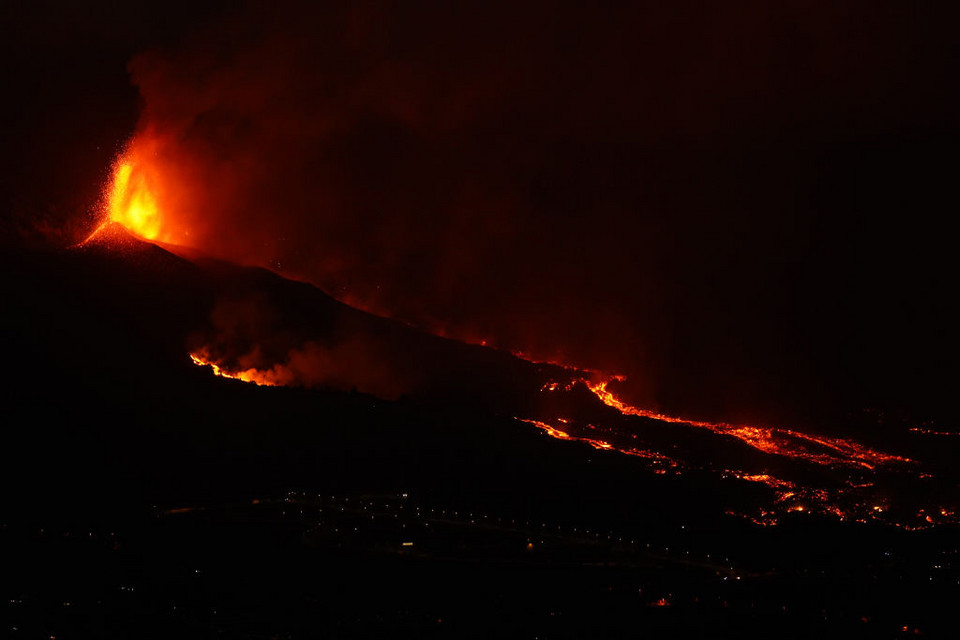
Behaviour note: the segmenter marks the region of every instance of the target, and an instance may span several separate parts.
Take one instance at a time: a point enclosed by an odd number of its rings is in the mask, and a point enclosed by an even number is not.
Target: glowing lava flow
[[[604,404],[619,410],[622,414],[649,418],[663,422],[680,424],[707,429],[715,433],[733,437],[764,453],[795,458],[822,465],[859,465],[869,469],[881,464],[914,462],[910,459],[876,451],[850,440],[810,435],[786,429],[717,423],[674,417],[634,407],[621,401],[606,386],[618,377],[597,383],[581,380]]]
[[[776,525],[784,517],[829,516],[843,521],[872,522],[913,530],[944,524],[957,524],[956,510],[910,497],[906,505],[889,502],[904,479],[923,482],[929,475],[914,469],[915,462],[904,457],[883,453],[846,439],[812,435],[781,428],[737,425],[680,418],[634,407],[617,397],[608,387],[613,378],[598,383],[585,378],[579,370],[564,381],[545,384],[541,392],[573,393],[577,388],[589,390],[597,400],[621,414],[619,418],[595,406],[576,405],[592,413],[589,422],[536,414],[518,415],[515,419],[559,440],[582,443],[598,451],[619,453],[641,461],[652,473],[677,475],[704,472],[765,487],[773,494],[763,498],[751,492],[740,512],[730,510],[726,512],[764,526]],[[223,363],[203,350],[190,356],[195,365],[209,367],[215,375],[264,386],[302,385],[302,381],[278,365],[270,369],[224,368]],[[705,430],[713,435],[690,441],[689,432],[679,435],[675,442],[663,439],[666,433],[652,425],[651,436],[644,432],[644,424],[625,419],[633,416]],[[756,452],[745,456],[739,442]],[[559,397],[561,408],[572,399]],[[721,441],[710,443],[710,437],[719,436]]]
[[[221,377],[238,380],[262,386],[280,386],[280,383],[273,380],[263,372],[256,369],[251,369],[235,372],[229,372],[202,354],[191,353],[190,356],[192,362],[197,365],[210,367],[214,374]]]
[[[672,445],[670,465],[658,468],[657,473],[694,471],[699,470],[766,486],[773,492],[772,500],[762,506],[746,507],[746,512],[726,511],[730,515],[742,517],[762,526],[776,525],[783,516],[816,514],[854,522],[879,522],[908,530],[917,530],[944,524],[957,525],[956,509],[930,504],[929,499],[903,493],[903,482],[926,487],[930,474],[918,469],[915,460],[877,451],[852,440],[808,434],[783,428],[752,426],[680,418],[632,406],[614,394],[607,385],[624,378],[612,377],[598,381],[575,374],[565,381],[547,383],[540,391],[550,393],[570,393],[579,388],[588,390],[601,402],[625,417],[635,416],[658,422],[702,429],[723,438],[732,438],[764,455],[745,458],[717,442],[716,456],[698,463],[687,460],[676,447],[690,436],[682,436]],[[601,427],[558,418],[550,424],[541,421],[517,418],[558,439],[583,442],[597,449],[656,459],[661,453],[636,448],[634,443],[648,439],[643,424],[619,423],[615,417],[610,420],[594,415]],[[656,440],[663,437],[663,431],[651,424],[650,436]],[[597,430],[605,435],[602,440],[592,436]],[[702,447],[708,441],[698,439],[696,447]]]
[[[911,432],[927,435],[942,436],[955,437],[960,436],[960,433],[956,432],[946,431],[940,431],[922,427],[915,427],[908,430]]]
[[[583,436],[574,436],[569,433],[542,421],[522,418],[516,418],[520,421],[534,426],[540,429],[550,436],[558,439],[581,442],[588,444],[595,449],[609,451],[614,450],[624,454],[646,459],[656,465],[661,465],[675,469],[681,467],[678,462],[666,456],[656,452],[630,447],[617,447],[607,441]],[[660,466],[654,470],[660,474],[666,473],[665,469]],[[594,425],[586,425],[590,428],[595,429]]]

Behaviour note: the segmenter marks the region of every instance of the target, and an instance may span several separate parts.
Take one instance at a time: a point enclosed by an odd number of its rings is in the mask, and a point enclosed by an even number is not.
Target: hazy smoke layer
[[[566,6],[527,1],[493,9],[489,3],[303,3],[272,10],[255,4],[193,35],[177,49],[144,53],[129,64],[145,105],[137,139],[164,178],[165,224],[185,242],[212,254],[310,280],[341,299],[450,335],[629,375],[637,401],[738,412],[764,398],[808,393],[826,368],[849,382],[848,363],[869,353],[870,327],[862,344],[850,335],[863,329],[865,318],[845,301],[890,293],[885,243],[914,238],[918,228],[888,227],[880,218],[901,213],[886,173],[897,173],[910,193],[921,178],[902,158],[928,143],[913,132],[943,125],[957,104],[939,88],[954,64],[938,54],[940,28],[932,17],[876,9],[872,3],[846,3],[814,10],[804,3],[719,3],[715,6],[630,3],[629,7]],[[302,355],[337,360],[325,350]]]
[[[356,390],[386,399],[397,399],[404,393],[417,389],[419,378],[403,365],[404,359],[374,334],[358,334],[342,335],[336,331],[315,331],[315,336],[305,336],[285,322],[275,304],[263,294],[247,293],[220,299],[212,311],[210,329],[193,336],[195,354],[220,364],[233,372],[247,372],[245,379],[261,384],[286,386],[327,387],[343,390]]]

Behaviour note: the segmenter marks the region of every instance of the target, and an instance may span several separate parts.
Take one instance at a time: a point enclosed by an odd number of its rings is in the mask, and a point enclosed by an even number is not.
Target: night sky
[[[4,59],[10,67],[5,81],[3,181],[12,238],[73,241],[96,226],[95,204],[117,153],[136,130],[156,140],[158,164],[176,172],[178,191],[169,219],[202,252],[310,281],[343,300],[445,335],[626,376],[636,402],[701,415],[750,419],[804,418],[886,402],[920,416],[948,416],[956,342],[950,220],[956,208],[955,174],[959,103],[956,23],[931,4],[874,3],[737,3],[642,3],[602,8],[582,3],[284,3],[282,10],[264,5],[165,3],[12,3],[2,9]]]

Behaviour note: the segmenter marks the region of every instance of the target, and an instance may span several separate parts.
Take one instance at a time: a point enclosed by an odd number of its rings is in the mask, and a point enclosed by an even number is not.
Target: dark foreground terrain
[[[219,377],[189,361],[187,346],[226,281],[223,273],[133,246],[125,255],[106,252],[20,252],[5,256],[7,386],[5,391],[0,528],[0,622],[4,638],[594,637],[953,637],[953,605],[960,600],[960,536],[949,525],[919,531],[796,514],[772,528],[726,513],[743,509],[756,498],[741,483],[707,474],[657,475],[627,456],[557,440],[512,418],[522,396],[489,405],[472,395],[437,386],[387,402],[360,392],[259,387]],[[477,375],[466,387],[503,384],[506,389],[534,383],[539,370],[457,346],[456,356],[425,336],[420,348]]]

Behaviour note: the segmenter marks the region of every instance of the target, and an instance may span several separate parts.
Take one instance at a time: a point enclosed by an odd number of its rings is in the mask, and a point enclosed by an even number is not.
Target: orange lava
[[[187,181],[180,178],[185,169],[166,156],[159,137],[148,131],[141,131],[132,139],[113,165],[111,176],[103,195],[103,221],[81,244],[89,243],[112,223],[119,224],[136,237],[147,240],[175,245],[190,246],[192,233],[183,223],[183,212],[194,202],[186,190]]]
[[[261,386],[280,386],[282,383],[273,380],[269,373],[254,369],[249,369],[241,371],[227,371],[204,355],[191,352],[190,357],[193,363],[199,366],[206,366],[210,367],[215,375],[226,378],[239,380],[245,382],[252,383]]]
[[[603,403],[618,410],[623,414],[649,418],[663,422],[680,424],[707,429],[715,433],[733,437],[764,453],[795,458],[822,465],[857,465],[870,469],[882,464],[914,462],[907,458],[880,452],[850,440],[810,435],[788,429],[729,424],[721,422],[711,422],[675,417],[631,406],[618,398],[607,388],[610,381],[623,379],[616,377],[600,382],[582,381]]]
[[[909,428],[909,432],[919,433],[925,435],[947,436],[951,436],[955,437],[960,436],[959,432],[941,431],[919,427]]]
[[[161,232],[161,218],[155,192],[148,174],[135,159],[125,156],[118,161],[114,170],[108,202],[108,211],[110,220],[119,223],[136,234],[148,240],[155,240]]]
[[[794,484],[788,481],[777,478],[768,474],[745,474],[738,476],[741,479],[749,481],[762,483],[774,488],[783,489],[790,489],[794,487]],[[786,492],[781,496],[790,497],[794,494],[791,492]]]
[[[773,491],[774,497],[766,506],[751,513],[726,512],[764,526],[777,525],[782,517],[805,517],[810,514],[834,517],[842,521],[879,522],[907,530],[922,530],[936,525],[957,524],[956,511],[946,507],[917,511],[915,520],[892,511],[888,508],[882,487],[875,485],[876,474],[901,474],[909,469],[916,478],[930,478],[929,474],[916,468],[917,462],[906,457],[880,452],[852,440],[803,433],[778,427],[740,425],[682,418],[632,406],[615,395],[608,387],[611,382],[624,380],[618,376],[598,380],[595,374],[592,380],[575,374],[566,380],[549,382],[542,386],[541,392],[571,392],[581,384],[600,400],[624,416],[637,416],[660,422],[704,429],[721,436],[734,438],[760,452],[816,466],[829,471],[821,486],[810,485],[798,478],[785,479],[773,475],[768,471],[749,471],[705,465],[701,470],[765,485]],[[557,418],[563,429],[536,420],[522,420],[559,439],[585,442],[595,448],[636,455],[635,451],[642,451],[645,457],[655,459],[662,454],[622,446],[625,437],[635,440],[639,436],[614,425],[603,428],[590,425],[576,425],[564,419]],[[656,470],[660,473],[699,469],[685,464],[682,460],[669,459],[671,465]],[[609,441],[571,434],[570,428],[610,433]]]
[[[540,429],[550,436],[559,439],[572,441],[583,442],[598,450],[615,451],[625,454],[646,459],[675,468],[680,466],[675,460],[656,452],[642,449],[627,447],[617,447],[607,441],[583,436],[576,436],[552,426],[542,421],[520,418],[515,418],[520,421],[534,426]],[[587,425],[589,429],[593,425]]]

